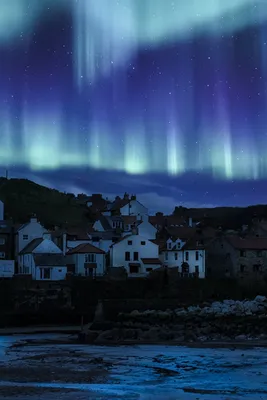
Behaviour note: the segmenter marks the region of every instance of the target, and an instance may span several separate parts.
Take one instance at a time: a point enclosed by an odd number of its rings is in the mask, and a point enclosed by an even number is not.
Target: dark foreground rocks
[[[128,314],[120,314],[117,321],[113,322],[93,323],[87,331],[80,337],[81,341],[88,343],[102,344],[123,342],[127,343],[154,343],[169,342],[177,343],[221,341],[254,341],[256,340],[267,341],[267,299],[263,296],[257,296],[253,301],[238,301],[226,300],[223,302],[215,302],[209,305],[205,304],[201,306],[197,306],[172,310],[158,311],[150,310],[140,313],[137,309]]]

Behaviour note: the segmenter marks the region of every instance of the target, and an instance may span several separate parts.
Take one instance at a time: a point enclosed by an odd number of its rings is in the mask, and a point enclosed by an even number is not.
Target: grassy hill
[[[22,223],[27,222],[32,214],[36,214],[41,223],[48,227],[55,225],[61,226],[66,224],[73,225],[86,225],[90,220],[90,215],[86,206],[78,203],[74,195],[60,192],[57,190],[48,188],[37,184],[27,179],[12,179],[0,178],[0,199],[5,203],[5,214],[7,219],[12,218],[15,223]]]
[[[254,206],[242,207],[226,207],[204,208],[196,208],[188,209],[184,207],[176,207],[174,211],[174,215],[178,215],[182,216],[191,217],[196,220],[206,221],[207,225],[214,226],[212,227],[216,228],[220,226],[224,229],[238,229],[242,227],[242,225],[250,225],[254,217],[264,218],[267,219],[267,205],[252,205]]]

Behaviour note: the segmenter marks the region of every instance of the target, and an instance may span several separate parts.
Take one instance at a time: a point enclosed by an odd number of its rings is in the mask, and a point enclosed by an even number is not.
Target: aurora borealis
[[[46,176],[51,184],[69,170],[68,187],[78,188],[77,176],[83,181],[86,175],[106,176],[108,183],[115,179],[116,185],[106,187],[90,182],[91,188],[82,188],[109,193],[122,189],[131,190],[120,182],[138,182],[143,188],[152,184],[159,195],[165,196],[171,185],[179,194],[179,201],[197,204],[236,204],[245,202],[236,199],[237,187],[250,188],[250,194],[267,176],[267,4],[262,0],[56,0],[0,0],[0,166],[18,171],[27,171],[28,176],[41,177]],[[196,200],[192,187],[202,186]],[[258,190],[254,202],[262,200]],[[221,190],[228,195],[222,199]]]

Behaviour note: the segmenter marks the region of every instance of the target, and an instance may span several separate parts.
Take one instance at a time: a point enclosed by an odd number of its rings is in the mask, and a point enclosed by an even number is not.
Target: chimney
[[[30,222],[33,223],[37,223],[38,221],[36,215],[37,214],[33,214],[30,219]]]
[[[132,195],[131,198],[131,200],[136,200],[136,195]]]
[[[125,200],[129,200],[129,194],[125,192],[124,195],[123,199]]]
[[[164,214],[162,212],[158,212],[154,215],[158,217],[163,217]]]
[[[50,232],[47,232],[43,233],[43,239],[51,240],[51,233]]]
[[[189,217],[188,226],[191,227],[193,226],[193,222],[192,217]]]

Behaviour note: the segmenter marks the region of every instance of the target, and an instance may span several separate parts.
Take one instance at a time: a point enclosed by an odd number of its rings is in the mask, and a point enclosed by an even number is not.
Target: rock
[[[235,340],[236,340],[243,341],[241,340],[246,340],[247,338],[247,336],[242,334],[237,336],[236,335]]]
[[[140,312],[137,310],[135,310],[131,312],[130,315],[130,316],[136,318],[134,317],[139,317],[140,316]]]
[[[113,340],[114,338],[113,332],[112,330],[108,330],[108,331],[101,332],[95,340],[94,343],[101,343]]]
[[[267,300],[267,298],[266,297],[261,295],[257,295],[254,300],[256,302],[263,303],[261,302],[266,302]]]

